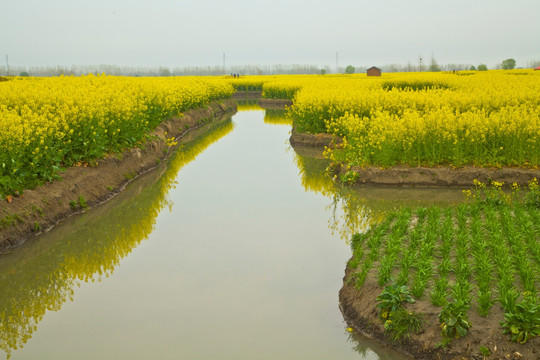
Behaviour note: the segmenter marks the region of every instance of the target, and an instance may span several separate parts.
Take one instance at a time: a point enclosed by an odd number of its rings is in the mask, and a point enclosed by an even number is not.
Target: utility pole
[[[420,55],[419,60],[419,72],[422,72],[422,58]]]
[[[6,54],[6,76],[9,76],[9,67],[8,54]]]
[[[336,73],[339,73],[339,58],[338,51],[336,51]]]
[[[225,75],[226,73],[226,56],[224,52],[223,54],[223,71]]]

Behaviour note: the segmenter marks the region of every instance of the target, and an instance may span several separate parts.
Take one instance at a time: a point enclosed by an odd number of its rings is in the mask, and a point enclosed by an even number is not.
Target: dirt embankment
[[[172,148],[167,145],[167,139],[178,138],[218,116],[232,115],[236,110],[236,104],[232,99],[213,103],[202,108],[187,111],[183,116],[172,118],[162,123],[152,133],[149,141],[145,143],[143,147],[130,149],[121,154],[114,154],[104,159],[98,160],[97,166],[87,167],[82,166],[69,168],[61,174],[62,179],[44,185],[32,190],[25,190],[23,195],[19,197],[14,197],[11,204],[4,200],[0,201],[0,253],[21,244],[30,237],[41,232],[49,229],[63,219],[82,211],[87,207],[91,207],[108,200],[123,189],[125,185],[138,176],[152,169],[172,153]]]
[[[475,179],[487,183],[493,181],[502,182],[508,186],[515,182],[521,186],[527,186],[529,182],[534,178],[540,179],[540,170],[535,170],[516,168],[504,168],[498,169],[467,167],[460,168],[440,167],[418,167],[397,166],[389,168],[367,167],[363,168],[359,167],[352,167],[351,169],[341,168],[335,168],[333,172],[339,176],[344,174],[351,170],[358,174],[357,184],[376,185],[407,186],[438,186],[471,187]]]
[[[435,308],[426,298],[405,306],[410,311],[425,313],[425,322],[423,332],[417,335],[411,334],[410,339],[405,339],[400,343],[394,343],[384,336],[384,326],[379,317],[376,305],[376,298],[383,290],[378,285],[372,268],[360,292],[356,289],[350,278],[352,275],[351,270],[347,269],[344,279],[344,284],[339,294],[340,308],[347,323],[355,330],[369,337],[380,341],[410,356],[414,359],[439,359],[443,360],[466,359],[488,359],[492,360],[525,359],[536,360],[540,359],[540,337],[529,339],[526,344],[518,344],[510,341],[510,336],[502,334],[502,328],[499,323],[504,318],[501,306],[495,305],[488,317],[480,317],[472,307],[468,314],[472,326],[468,334],[464,338],[453,339],[448,347],[444,348],[436,346],[442,341],[438,318],[440,308]],[[484,358],[480,351],[480,347],[487,347],[492,355]]]

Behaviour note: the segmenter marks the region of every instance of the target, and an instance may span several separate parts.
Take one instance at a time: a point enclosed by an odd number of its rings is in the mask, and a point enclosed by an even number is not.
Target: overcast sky
[[[515,58],[519,67],[532,60],[540,60],[540,0],[380,0],[376,1],[354,0],[197,0],[95,0],[89,1],[67,0],[0,0],[0,64],[5,65],[5,54],[9,55],[9,65],[91,65],[168,66],[173,67],[222,65],[225,52],[227,65],[264,64],[310,64],[335,67],[337,51],[340,66],[353,65],[417,64],[419,55],[428,61],[433,55],[440,64],[456,63],[487,64],[491,67],[507,58]]]

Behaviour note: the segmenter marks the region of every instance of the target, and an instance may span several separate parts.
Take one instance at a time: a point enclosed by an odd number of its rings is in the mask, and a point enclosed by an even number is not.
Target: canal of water
[[[452,203],[461,198],[459,190],[367,188],[341,187],[325,176],[326,160],[313,151],[291,148],[288,141],[291,125],[280,112],[247,106],[231,118],[214,122],[190,134],[169,161],[129,185],[124,192],[105,204],[73,218],[7,254],[0,255],[0,349],[11,359],[377,359],[404,359],[401,355],[361,336],[348,333],[338,306],[338,294],[350,252],[347,241],[352,232],[364,230],[383,216],[388,209],[405,204]]]

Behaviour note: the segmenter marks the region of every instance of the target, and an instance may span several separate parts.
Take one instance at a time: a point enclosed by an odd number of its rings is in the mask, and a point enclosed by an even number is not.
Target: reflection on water
[[[285,125],[292,126],[292,119],[289,118],[285,116],[285,112],[284,110],[274,109],[265,109],[265,112],[264,121],[266,124],[277,125]]]
[[[392,360],[406,359],[406,357],[401,354],[397,354],[395,350],[390,349],[382,344],[369,339],[362,335],[357,333],[352,333],[346,332],[348,343],[350,343],[354,351],[360,355],[364,359]]]
[[[258,103],[259,99],[247,99],[243,100],[236,100],[237,106],[238,111],[259,111],[264,110],[264,121],[266,124],[277,125],[285,125],[292,126],[292,120],[286,116],[286,111],[282,109],[263,109]]]
[[[178,171],[193,160],[209,146],[232,131],[233,122],[228,118],[211,124],[188,134],[181,142],[181,151],[177,151],[169,161],[161,166],[159,170],[151,173],[127,187],[123,193],[106,205],[92,210],[84,216],[57,228],[8,254],[0,256],[0,288],[2,292],[0,299],[0,347],[10,358],[13,351],[22,348],[36,330],[46,311],[58,311],[64,302],[72,298],[75,288],[81,283],[110,276],[119,263],[153,231],[156,217],[164,207],[169,207],[173,204],[167,197],[169,190],[175,186],[175,178]]]
[[[129,185],[124,192],[108,203],[70,220],[8,254],[0,256],[0,347],[9,357],[55,359],[64,351],[82,359],[109,358],[209,358],[232,359],[247,358],[270,359],[282,358],[337,359],[401,359],[399,355],[359,335],[343,334],[345,326],[337,302],[344,266],[350,255],[349,247],[332,240],[331,231],[347,239],[350,233],[364,229],[390,208],[404,204],[427,204],[427,199],[439,197],[441,203],[453,202],[456,196],[437,190],[420,190],[341,187],[324,174],[328,162],[316,150],[284,149],[290,126],[282,112],[271,110],[262,111],[255,103],[240,105],[242,110],[256,110],[208,125],[199,131],[189,133],[171,159],[157,169]],[[88,325],[88,329],[66,330],[66,317],[74,324]],[[108,278],[94,287],[83,283]],[[83,313],[89,311],[92,322],[88,324]],[[84,336],[84,345],[76,343]],[[96,344],[90,348],[83,348],[89,343]]]
[[[449,188],[406,188],[367,186],[348,186],[334,181],[325,173],[330,162],[322,156],[321,150],[310,148],[296,147],[294,162],[299,169],[302,184],[306,190],[316,192],[328,197],[331,201],[327,208],[330,213],[329,226],[333,233],[339,234],[341,238],[347,242],[354,233],[367,231],[371,225],[378,223],[384,218],[387,212],[405,206],[425,206],[436,205],[444,207],[463,201],[464,197],[461,189]]]
[[[238,111],[259,111],[263,109],[258,105],[258,99],[244,99],[242,100],[236,100],[237,108]]]
[[[327,167],[330,163],[329,160],[323,158],[320,150],[309,148],[296,148],[295,153],[294,160],[299,169],[302,184],[306,190],[316,192],[328,197],[331,201],[326,208],[330,215],[328,223],[333,234],[339,234],[341,238],[347,242],[351,235],[355,232],[365,232],[373,222],[379,221],[382,214],[371,211],[370,207],[350,189],[336,184],[326,172]]]

